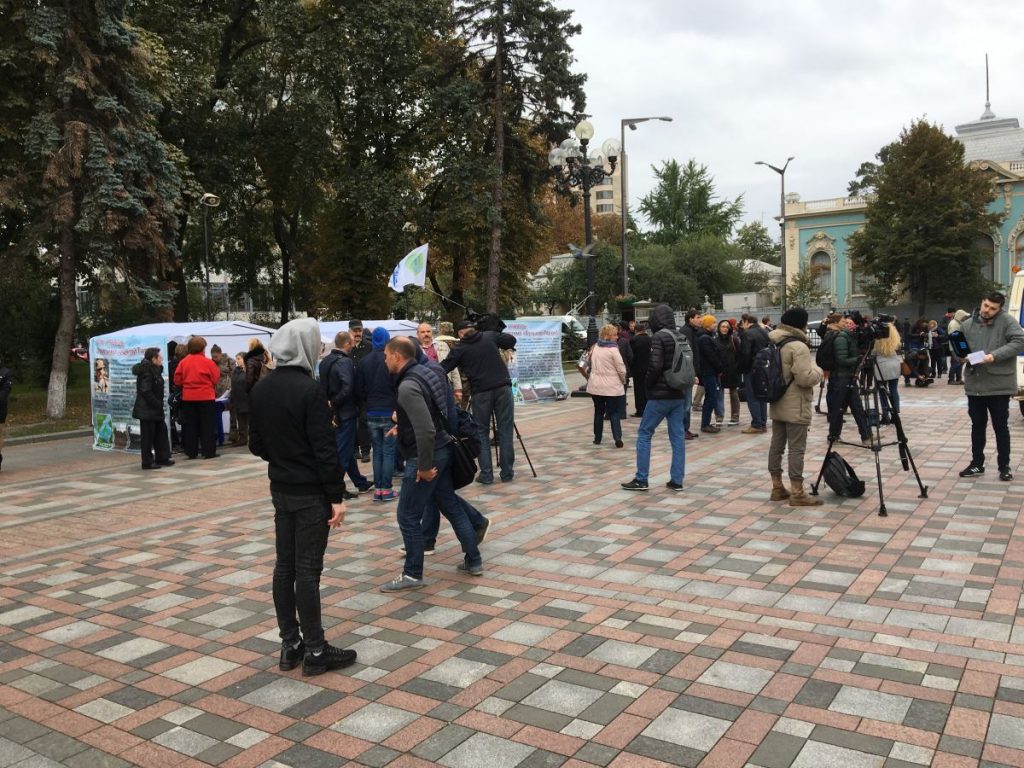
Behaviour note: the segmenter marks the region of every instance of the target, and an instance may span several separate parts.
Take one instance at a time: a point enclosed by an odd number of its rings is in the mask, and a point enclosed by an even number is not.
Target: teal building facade
[[[787,275],[791,277],[806,268],[814,275],[820,291],[825,295],[822,305],[850,309],[866,307],[862,275],[858,275],[848,256],[848,237],[864,226],[868,200],[865,196],[803,201],[794,194],[787,195],[785,225]],[[966,161],[973,166],[993,173],[996,196],[989,210],[1006,214],[1002,224],[993,232],[978,235],[977,247],[987,255],[982,273],[1008,288],[1016,267],[1024,269],[1024,131],[1016,118],[997,118],[986,103],[985,111],[979,120],[956,126],[956,138],[964,144]]]

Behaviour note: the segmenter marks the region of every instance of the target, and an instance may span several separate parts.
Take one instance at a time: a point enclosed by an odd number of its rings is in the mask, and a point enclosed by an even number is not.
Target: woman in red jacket
[[[187,356],[177,364],[174,374],[174,383],[182,389],[181,415],[182,419],[182,447],[188,459],[196,459],[200,446],[203,459],[215,458],[216,454],[216,427],[215,386],[219,380],[221,373],[216,363],[204,355],[206,340],[199,336],[192,336],[187,343]]]

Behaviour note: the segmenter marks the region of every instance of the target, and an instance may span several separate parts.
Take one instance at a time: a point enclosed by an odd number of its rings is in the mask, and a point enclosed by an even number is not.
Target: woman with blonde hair
[[[245,364],[247,391],[250,391],[255,384],[271,367],[269,364],[269,355],[262,343],[258,338],[250,338],[248,346],[248,351],[245,355]]]
[[[882,411],[881,423],[886,425],[892,423],[891,416],[899,413],[899,397],[898,386],[903,361],[899,351],[901,347],[901,338],[894,324],[887,322],[888,336],[875,340],[873,349],[875,357],[875,372],[879,386],[879,395]]]
[[[607,324],[601,329],[598,342],[590,350],[590,372],[587,385],[587,391],[591,396],[594,406],[593,428],[595,445],[601,444],[604,418],[607,412],[610,420],[612,433],[617,449],[623,447],[621,424],[621,418],[625,411],[625,395],[626,367],[618,346],[618,328],[612,324]]]

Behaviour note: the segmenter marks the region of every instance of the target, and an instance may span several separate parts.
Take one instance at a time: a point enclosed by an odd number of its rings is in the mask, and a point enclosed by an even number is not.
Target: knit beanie
[[[709,314],[704,314],[702,318],[702,329],[709,331],[717,325],[716,319],[713,315]]]
[[[788,326],[802,330],[806,328],[808,321],[808,312],[804,309],[798,307],[787,310],[781,317],[781,323]]]
[[[372,345],[373,349],[378,350],[383,349],[390,339],[390,334],[384,327],[378,327],[373,330],[372,337]]]

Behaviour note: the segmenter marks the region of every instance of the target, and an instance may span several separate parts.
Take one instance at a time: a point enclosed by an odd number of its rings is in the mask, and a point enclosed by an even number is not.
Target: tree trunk
[[[928,297],[927,293],[928,283],[927,275],[923,269],[920,274],[920,279],[918,308],[919,310],[918,317],[926,317],[926,306]]]
[[[66,411],[66,402],[69,358],[77,314],[75,286],[75,280],[77,272],[77,257],[73,226],[66,223],[62,231],[58,283],[61,313],[55,337],[47,395],[47,417],[51,419],[63,419]]]
[[[276,208],[273,214],[273,227],[275,239],[281,252],[282,262],[281,320],[282,325],[289,321],[291,298],[290,273],[292,260],[295,252],[294,231],[294,219],[290,228],[288,227],[284,211]]]
[[[184,323],[189,321],[189,307],[188,288],[184,268],[184,260],[181,256],[189,214],[184,213],[181,217],[176,235],[177,246],[179,255],[175,268],[171,271],[170,276],[177,290],[174,303],[174,322]]]
[[[503,69],[504,37],[503,20],[503,0],[498,0],[496,4],[497,16],[497,29],[494,61],[495,73],[494,110],[495,137],[494,172],[492,195],[491,249],[489,257],[486,296],[487,311],[495,314],[498,310],[498,293],[500,278],[500,270],[502,231],[504,148]]]

